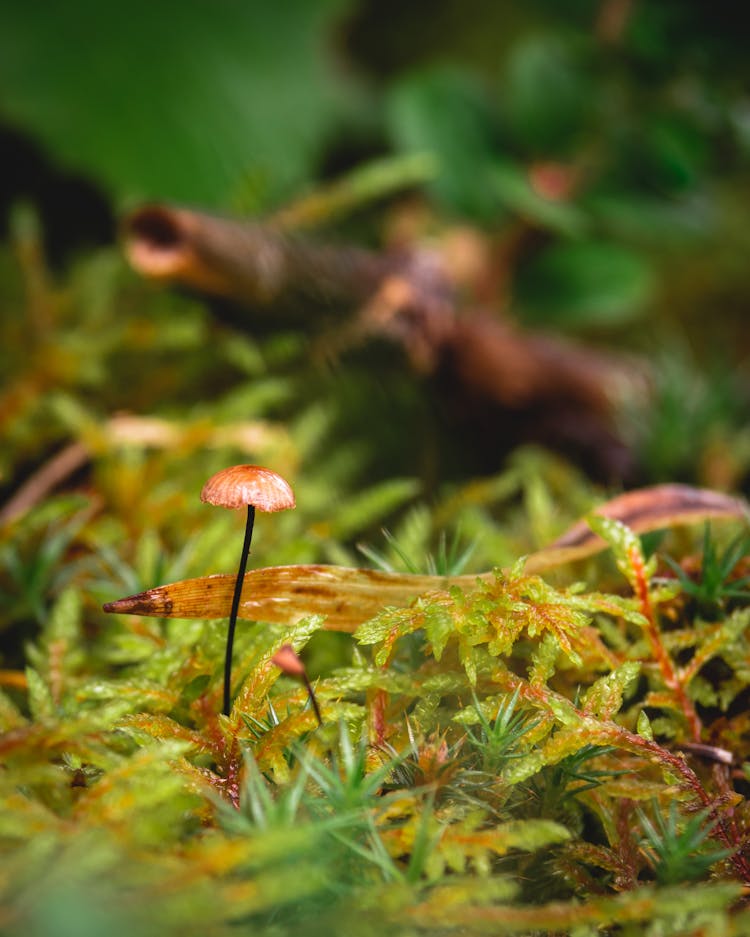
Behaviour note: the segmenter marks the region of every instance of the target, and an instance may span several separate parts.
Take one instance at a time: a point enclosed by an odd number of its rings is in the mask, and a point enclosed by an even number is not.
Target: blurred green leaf
[[[594,241],[553,244],[542,251],[521,270],[517,285],[517,297],[526,319],[535,323],[554,324],[562,328],[587,326],[600,327],[619,325],[631,321],[643,312],[653,292],[654,282],[649,264],[633,251],[617,244]]]
[[[667,190],[684,190],[693,187],[698,181],[705,166],[708,146],[702,129],[675,115],[665,115],[653,120],[650,126],[645,129],[646,154],[650,161],[652,174],[655,182]]]
[[[402,505],[416,496],[420,488],[419,482],[413,479],[392,479],[374,486],[338,504],[335,513],[330,519],[332,534],[338,538],[344,538],[365,527],[382,519]]]
[[[667,244],[680,246],[693,244],[708,240],[716,233],[717,217],[716,206],[709,199],[697,193],[677,199],[665,199],[628,190],[619,189],[615,192],[593,196],[587,200],[586,206],[594,217],[612,237],[638,241],[642,244],[663,246]]]
[[[568,202],[551,200],[534,191],[527,174],[521,167],[510,163],[504,163],[496,166],[492,174],[491,189],[502,204],[528,221],[547,229],[569,235],[581,235],[586,229],[588,220],[584,212],[577,206]]]
[[[394,85],[387,99],[387,121],[396,146],[408,152],[433,153],[438,165],[438,176],[430,186],[437,198],[450,208],[478,218],[488,218],[497,213],[497,204],[490,194],[490,175],[493,157],[492,120],[490,105],[480,86],[467,72],[449,68],[434,68],[408,77]]]
[[[0,14],[0,111],[6,120],[36,135],[66,166],[89,173],[120,198],[166,198],[225,206],[242,196],[246,208],[256,207],[310,179],[322,145],[351,96],[352,84],[337,77],[333,56],[323,54],[330,26],[343,7],[342,0],[303,0],[282,4],[249,2],[208,5],[168,0],[155,5],[144,0],[102,5],[91,0],[73,0],[46,8],[44,15],[26,3],[3,4]]]
[[[559,35],[549,36],[533,36],[517,43],[511,51],[502,88],[504,108],[514,138],[537,155],[562,155],[570,148],[596,108],[597,86],[593,76],[586,76],[581,68],[580,57],[569,42]]]

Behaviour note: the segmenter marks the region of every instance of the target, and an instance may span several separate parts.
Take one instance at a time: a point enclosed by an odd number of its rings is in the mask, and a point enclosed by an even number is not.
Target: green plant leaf
[[[553,201],[536,192],[532,186],[527,173],[520,166],[509,163],[499,163],[494,167],[491,177],[491,191],[495,193],[503,205],[526,220],[540,227],[571,236],[580,236],[588,226],[586,215],[578,206],[565,201]]]
[[[497,201],[490,196],[489,181],[493,158],[492,121],[488,102],[479,85],[466,72],[446,67],[426,70],[410,76],[394,86],[388,99],[387,120],[397,146],[407,152],[421,152],[433,154],[438,166],[438,175],[430,187],[439,200],[451,208],[479,218],[490,218],[497,213]]]
[[[88,172],[120,197],[161,198],[226,206],[233,200],[257,205],[308,179],[323,142],[351,94],[352,82],[337,81],[331,57],[322,55],[330,25],[343,6],[339,0],[283,4],[223,3],[213,7],[171,0],[155,5],[142,0],[105,6],[89,0],[73,0],[38,17],[28,4],[4,4],[0,16],[0,81],[3,86],[2,112],[5,119],[35,134],[66,167]]]
[[[648,262],[631,249],[612,242],[584,241],[575,243],[556,243],[544,249],[521,269],[517,284],[517,298],[525,319],[534,324],[553,324],[560,328],[609,327],[631,322],[644,312],[653,294],[654,279]]]
[[[567,151],[582,128],[596,110],[594,103],[597,95],[596,82],[585,75],[580,51],[560,36],[536,35],[517,42],[509,56],[502,91],[504,106],[514,137],[539,155],[558,155]]]

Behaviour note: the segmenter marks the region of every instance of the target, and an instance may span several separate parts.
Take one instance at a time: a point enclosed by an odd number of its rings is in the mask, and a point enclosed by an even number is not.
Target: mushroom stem
[[[312,704],[319,726],[323,725],[321,713],[318,702],[311,683],[305,671],[303,673],[302,678]]]
[[[228,626],[225,656],[223,700],[223,715],[229,715],[231,710],[231,680],[232,658],[235,628],[237,620],[242,589],[253,532],[255,513],[255,507],[251,503],[247,507],[247,516],[244,540],[234,591]]]

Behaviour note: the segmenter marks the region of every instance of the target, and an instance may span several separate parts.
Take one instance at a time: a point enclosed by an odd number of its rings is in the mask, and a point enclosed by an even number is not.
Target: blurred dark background
[[[311,236],[373,246],[443,240],[454,232],[470,233],[472,249],[491,259],[473,297],[524,328],[541,329],[585,345],[647,359],[656,384],[645,410],[621,413],[622,435],[637,454],[639,481],[680,478],[731,488],[745,487],[750,464],[745,363],[748,355],[750,140],[749,64],[741,12],[728,2],[610,0],[426,2],[307,0],[284,3],[132,0],[114,5],[78,0],[40,7],[6,0],[0,10],[0,236],[17,251],[32,217],[51,275],[64,280],[87,253],[115,243],[122,214],[148,200],[170,201],[222,213],[261,218],[361,167],[413,153],[431,155],[437,171],[373,202],[367,200]],[[223,377],[210,369],[186,390],[189,361],[182,379],[162,378],[160,393],[185,400],[210,395]],[[11,429],[21,454],[3,463],[6,485],[44,455],[27,431]],[[385,412],[399,405],[419,423],[421,406],[396,367],[382,401]],[[17,379],[20,365],[13,349],[16,286],[5,289],[5,370]],[[118,372],[114,362],[99,393],[103,412],[135,401],[114,387]],[[384,465],[396,465],[403,440],[390,426],[376,442]],[[347,433],[358,420],[369,393],[353,385]],[[382,366],[376,348],[353,355],[355,367]],[[461,472],[461,454],[452,453],[451,471]]]

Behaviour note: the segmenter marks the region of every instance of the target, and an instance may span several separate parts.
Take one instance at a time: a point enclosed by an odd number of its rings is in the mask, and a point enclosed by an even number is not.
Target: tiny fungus
[[[312,686],[303,663],[291,645],[285,644],[271,658],[272,662],[286,675],[301,679],[307,691],[319,724],[322,725],[322,719],[320,709]]]
[[[203,487],[200,498],[204,502],[232,509],[248,507],[244,540],[233,596],[228,626],[225,658],[223,700],[223,713],[229,716],[231,700],[231,676],[233,641],[240,600],[252,536],[256,509],[265,512],[274,512],[295,507],[295,496],[289,484],[279,475],[270,469],[254,465],[238,465],[221,470],[210,478]]]

